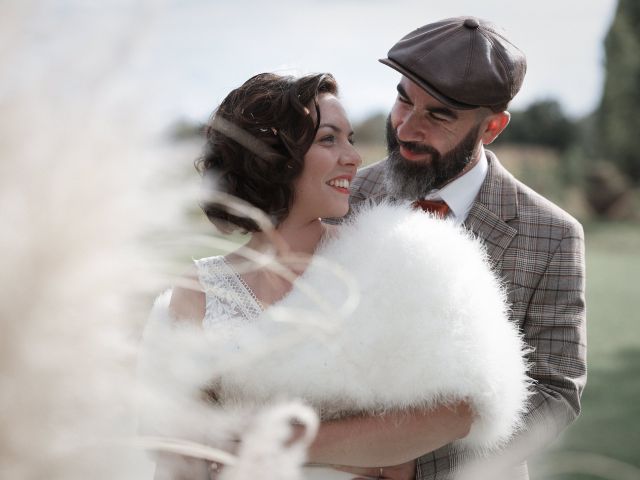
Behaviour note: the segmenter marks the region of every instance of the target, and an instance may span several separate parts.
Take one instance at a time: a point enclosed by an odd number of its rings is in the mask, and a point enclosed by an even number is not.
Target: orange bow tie
[[[445,218],[450,210],[448,205],[443,201],[421,200],[416,200],[412,205],[416,208],[420,208],[426,212],[430,212],[441,218]]]

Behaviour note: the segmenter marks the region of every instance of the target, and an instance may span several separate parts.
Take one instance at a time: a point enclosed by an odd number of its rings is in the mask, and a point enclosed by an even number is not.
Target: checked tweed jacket
[[[533,349],[527,358],[531,365],[529,374],[536,381],[525,419],[526,426],[505,450],[491,454],[495,465],[513,465],[503,478],[495,472],[464,475],[464,470],[472,464],[471,454],[446,446],[417,460],[416,479],[491,478],[527,479],[528,475],[524,459],[533,451],[541,447],[575,419],[580,411],[580,396],[586,382],[586,338],[584,237],[581,225],[568,214],[515,179],[500,163],[492,152],[486,151],[489,166],[486,178],[464,225],[483,239],[496,270],[504,280],[511,308],[511,318],[520,328],[525,342]],[[387,197],[384,186],[384,160],[360,171],[352,186],[351,201],[354,209],[363,202],[377,202]],[[478,465],[492,465],[486,462]]]

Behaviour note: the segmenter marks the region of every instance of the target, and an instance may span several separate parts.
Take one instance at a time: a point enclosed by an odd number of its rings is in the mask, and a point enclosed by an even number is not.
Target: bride
[[[320,219],[343,217],[349,212],[349,185],[362,161],[353,145],[353,131],[337,95],[337,86],[331,74],[318,74],[296,78],[266,73],[254,76],[227,96],[212,116],[204,155],[197,164],[201,173],[222,195],[203,202],[204,213],[222,231],[240,230],[250,236],[246,245],[233,253],[196,260],[192,276],[200,288],[176,287],[156,303],[155,314],[183,321],[195,320],[207,334],[224,341],[224,350],[257,358],[215,373],[210,385],[221,406],[265,405],[283,397],[302,398],[319,412],[322,424],[308,452],[308,461],[382,479],[413,472],[415,458],[453,441],[481,451],[505,442],[517,428],[528,390],[522,344],[516,328],[508,322],[502,287],[487,265],[482,245],[459,227],[406,205],[385,204],[361,209],[337,227]],[[301,340],[277,349],[263,348],[293,332]],[[249,208],[228,208],[223,195],[238,199]],[[257,208],[271,220],[267,225],[246,211]],[[321,478],[334,478],[327,468],[313,470]]]

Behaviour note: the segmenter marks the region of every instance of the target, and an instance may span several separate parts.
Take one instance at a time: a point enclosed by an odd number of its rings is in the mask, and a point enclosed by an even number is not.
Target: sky
[[[538,0],[534,2],[458,0],[439,1],[417,0],[288,0],[267,2],[254,0],[19,0],[1,2],[5,12],[13,12],[13,20],[0,20],[0,29],[13,28],[12,49],[0,47],[0,59],[11,72],[0,85],[0,96],[14,88],[38,88],[43,82],[56,87],[57,95],[89,101],[101,94],[101,101],[126,104],[128,111],[135,110],[154,125],[169,124],[181,118],[204,121],[226,94],[252,75],[265,71],[299,74],[326,71],[335,74],[341,89],[341,96],[349,114],[356,121],[374,113],[388,111],[394,99],[398,73],[378,62],[395,42],[418,26],[450,16],[471,15],[489,19],[500,25],[528,57],[528,72],[522,89],[511,107],[520,110],[536,100],[557,98],[570,116],[586,115],[598,105],[603,79],[603,41],[615,10],[616,0]]]

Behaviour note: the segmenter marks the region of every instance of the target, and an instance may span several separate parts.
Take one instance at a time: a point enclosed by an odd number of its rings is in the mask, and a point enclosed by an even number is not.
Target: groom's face
[[[434,188],[440,188],[463,173],[478,161],[481,143],[483,113],[480,109],[470,110],[456,110],[440,102],[404,76],[398,86],[398,95],[387,122],[387,138],[389,153],[387,164],[387,179],[392,195],[398,198],[414,199],[423,197]]]

